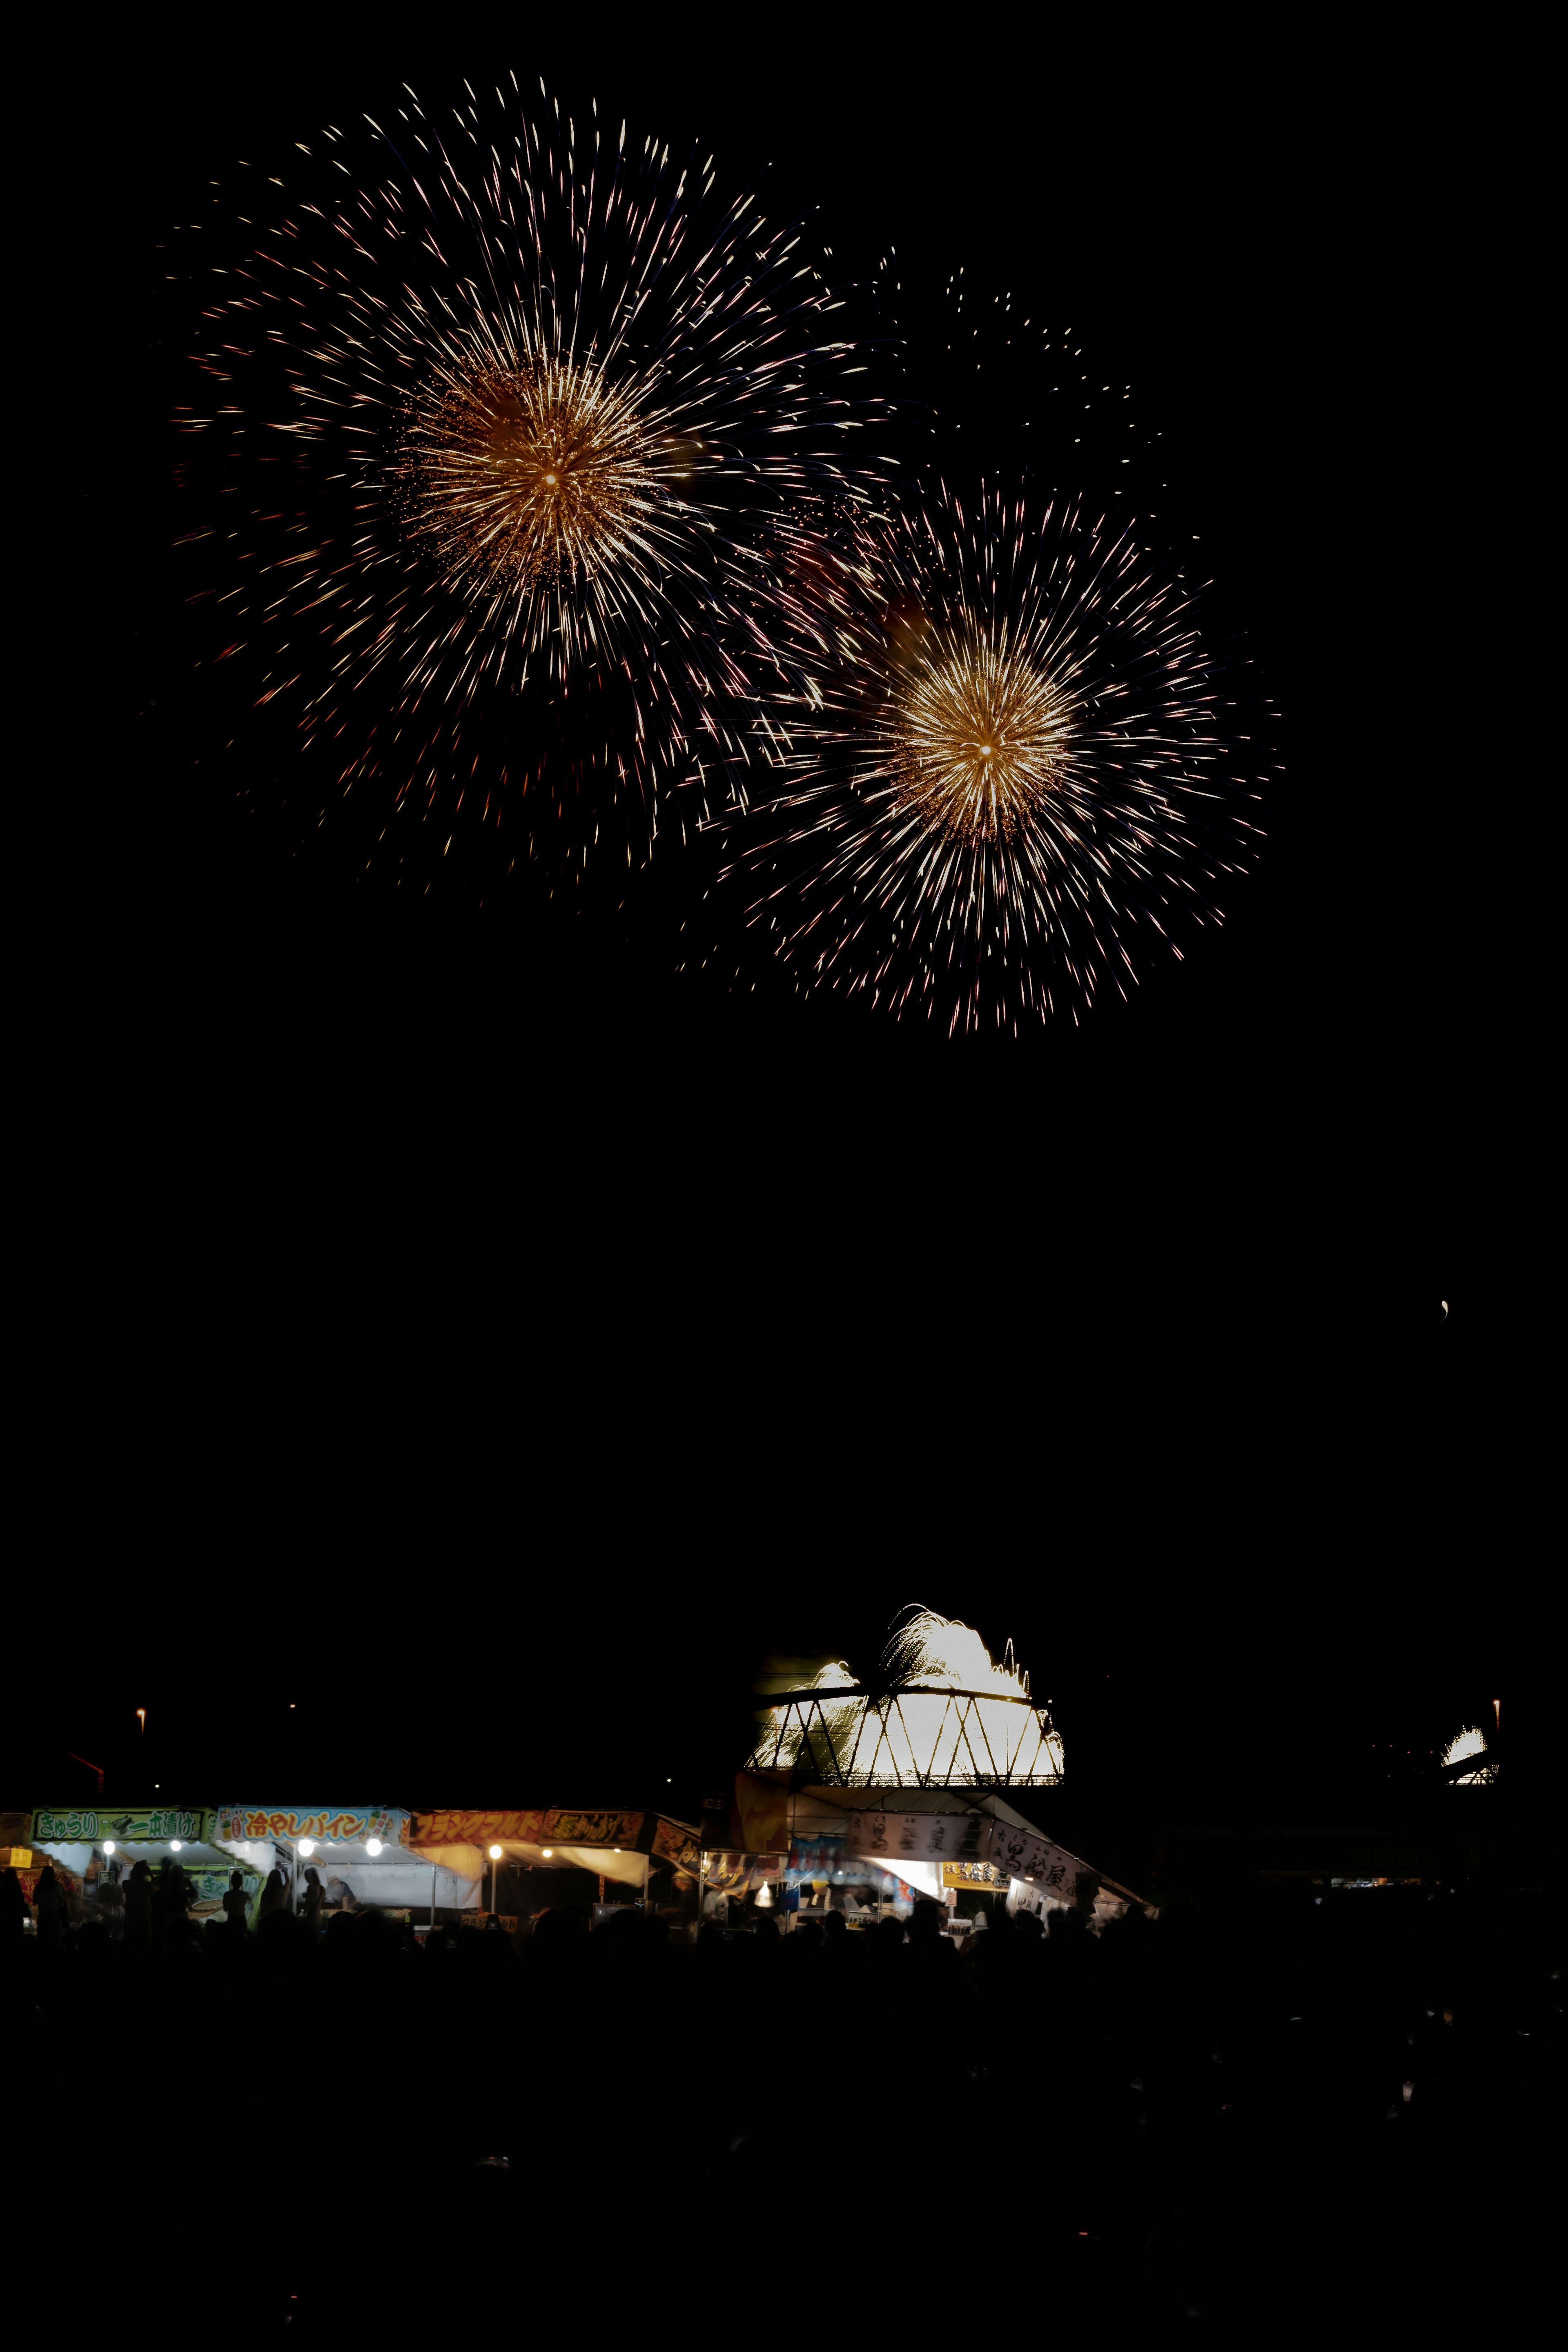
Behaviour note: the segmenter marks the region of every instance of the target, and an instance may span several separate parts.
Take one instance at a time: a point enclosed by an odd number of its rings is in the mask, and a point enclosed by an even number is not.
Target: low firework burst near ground
[[[974,1031],[1086,1011],[1107,987],[1125,997],[1151,952],[1180,954],[1188,925],[1220,920],[1223,888],[1250,860],[1260,760],[1200,642],[1194,592],[1152,563],[1130,526],[988,488],[969,506],[945,490],[860,524],[849,539],[797,536],[795,566],[812,617],[813,676],[803,697],[781,697],[766,730],[777,788],[738,825],[728,878],[748,890],[750,917],[810,987],[861,992],[895,1011]]]
[[[558,710],[562,696],[616,678],[626,722],[561,795],[567,828],[584,843],[616,802],[628,848],[657,828],[656,790],[690,784],[701,812],[744,792],[752,657],[777,668],[758,540],[803,489],[863,496],[847,454],[868,411],[856,398],[855,354],[834,329],[837,304],[789,227],[769,227],[751,196],[721,197],[710,158],[672,163],[668,148],[522,102],[514,91],[427,116],[411,97],[387,121],[348,134],[331,127],[286,175],[254,171],[239,213],[245,238],[206,281],[200,363],[216,397],[182,416],[212,501],[237,491],[228,526],[193,532],[227,641],[214,655],[254,665],[256,701],[294,703],[307,740],[335,749],[335,792],[362,778],[446,805],[459,787],[500,814],[506,764],[472,775],[463,727],[501,694]],[[560,728],[542,719],[532,731],[562,772]]]

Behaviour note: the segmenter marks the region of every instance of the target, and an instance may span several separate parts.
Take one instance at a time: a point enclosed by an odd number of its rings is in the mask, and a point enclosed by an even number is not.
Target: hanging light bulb
[[[298,1843],[298,1851],[301,1857],[308,1858],[315,1850],[315,1841],[308,1837],[301,1837]]]
[[[383,1842],[378,1838],[373,1837],[366,1842],[366,1852],[373,1856],[379,1855],[383,1850]]]

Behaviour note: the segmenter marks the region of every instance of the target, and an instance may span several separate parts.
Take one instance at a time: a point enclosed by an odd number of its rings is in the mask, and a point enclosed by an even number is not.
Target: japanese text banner
[[[646,1822],[643,1811],[575,1811],[547,1809],[529,1811],[432,1811],[410,1816],[409,1843],[416,1847],[468,1844],[482,1847],[491,1842],[515,1841],[528,1843],[637,1848]]]

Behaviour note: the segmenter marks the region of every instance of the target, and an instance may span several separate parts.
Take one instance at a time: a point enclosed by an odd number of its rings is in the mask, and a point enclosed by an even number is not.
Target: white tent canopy
[[[603,1874],[605,1878],[641,1889],[647,1881],[650,1858],[647,1853],[628,1849],[568,1844],[546,1846],[540,1843],[497,1837],[503,1860],[545,1869],[573,1868]],[[491,1860],[489,1848],[462,1843],[419,1847],[414,1856],[426,1870],[433,1862],[457,1874],[489,1874]]]

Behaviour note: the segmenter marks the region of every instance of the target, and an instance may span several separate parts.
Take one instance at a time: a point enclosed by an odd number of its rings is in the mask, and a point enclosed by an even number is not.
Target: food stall
[[[660,1908],[695,1882],[700,1854],[698,1828],[650,1809],[432,1810],[409,1815],[406,1844],[422,1865],[484,1885],[484,1897],[510,1926],[548,1907],[583,1907],[596,1912],[612,1907],[616,1899]]]
[[[790,1775],[741,1772],[729,1807],[705,1811],[701,1865],[702,1914],[727,1927],[746,1926],[774,1907],[784,1924],[837,1909],[853,1929],[890,1915],[906,1918],[921,1895],[941,1904],[954,1932],[963,1933],[980,1913],[1000,1903],[1011,1913],[1077,1908],[1095,1930],[1132,1906],[1151,1912],[1152,1907],[1044,1835],[999,1793],[962,1788],[788,1786]]]
[[[408,1833],[413,1816],[403,1808],[221,1806],[213,1814],[213,1843],[260,1885],[274,1867],[282,1870],[293,1908],[298,1906],[307,1868],[317,1869],[326,1915],[374,1909],[428,1924],[439,1917],[479,1912],[481,1901],[481,1869],[449,1866],[444,1859],[415,1852]]]
[[[223,1897],[236,1866],[245,1874],[247,1892],[254,1900],[262,1884],[253,1866],[231,1854],[215,1836],[215,1813],[208,1808],[122,1806],[101,1803],[39,1809],[28,1816],[32,1866],[18,1873],[27,1899],[32,1902],[38,1871],[46,1860],[53,1864],[64,1896],[67,1920],[76,1926],[100,1918],[113,1934],[123,1914],[123,1886],[136,1863],[144,1860],[154,1876],[164,1861],[180,1866],[194,1894],[189,1916],[197,1922],[223,1918]]]

